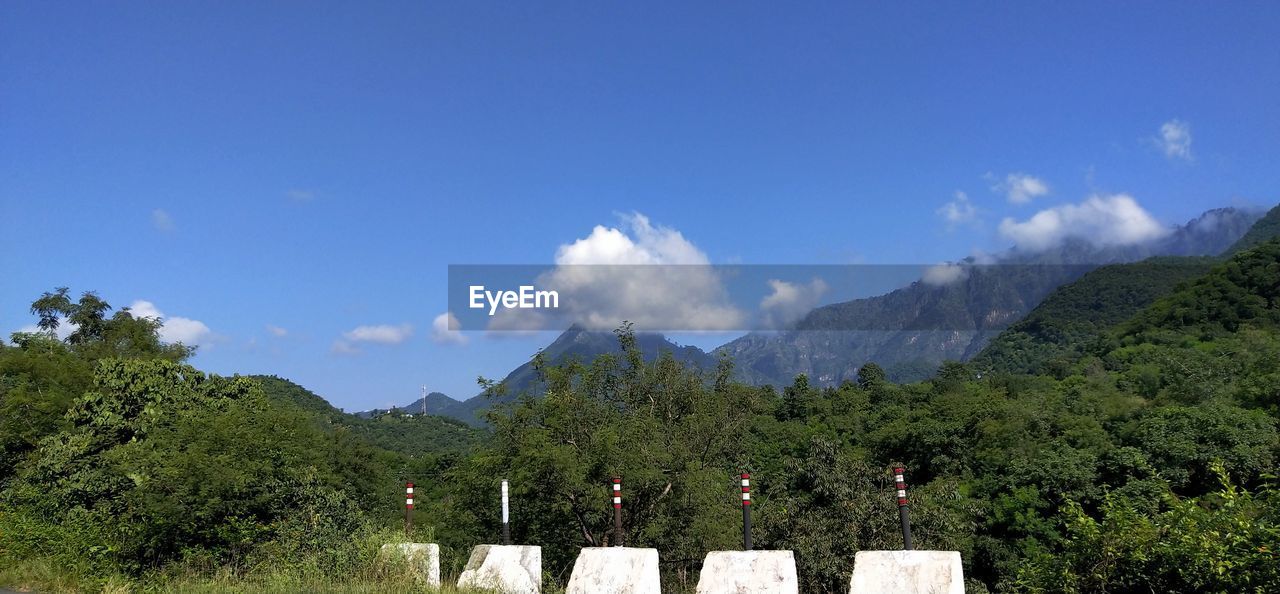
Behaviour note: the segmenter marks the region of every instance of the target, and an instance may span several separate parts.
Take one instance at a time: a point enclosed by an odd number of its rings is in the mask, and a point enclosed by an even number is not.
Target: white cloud
[[[976,221],[977,210],[970,201],[966,193],[961,191],[956,191],[953,200],[945,204],[935,212],[952,226]]]
[[[767,282],[773,291],[760,302],[763,326],[767,328],[782,329],[802,317],[818,305],[821,297],[828,289],[828,285],[821,278],[815,278],[808,285],[793,283],[775,279],[771,279]]]
[[[197,320],[180,317],[173,317],[164,321],[164,325],[161,330],[161,337],[170,342],[180,342],[187,345],[195,345],[205,343],[212,333],[208,326]]]
[[[619,229],[597,225],[589,236],[559,247],[556,256],[556,265],[579,265],[667,264],[672,265],[706,265],[710,262],[705,254],[675,229],[661,226],[654,227],[645,215],[638,213],[622,216],[631,233],[627,233]]]
[[[344,339],[352,343],[366,342],[380,344],[393,345],[402,343],[413,335],[413,326],[407,323],[396,326],[390,325],[368,325],[360,326],[343,334]]]
[[[434,318],[432,325],[432,340],[437,343],[442,344],[466,344],[468,340],[466,336],[460,332],[461,328],[460,322],[457,319],[451,312],[445,312]]]
[[[1194,160],[1191,148],[1192,138],[1189,124],[1177,119],[1173,119],[1161,125],[1159,135],[1154,139],[1156,144],[1163,152],[1167,158],[1189,161]]]
[[[1036,251],[1053,247],[1070,237],[1080,238],[1101,246],[1138,244],[1167,235],[1169,229],[1159,223],[1130,196],[1125,194],[1108,195],[1096,195],[1079,204],[1068,204],[1040,211],[1025,221],[1018,222],[1011,218],[1004,219],[1000,225],[1000,234],[1014,241],[1020,248]]]
[[[166,342],[179,342],[188,346],[203,346],[211,344],[214,336],[209,327],[201,321],[178,316],[168,317],[155,306],[152,302],[144,300],[137,300],[132,303],[129,308],[134,317],[142,317],[158,319],[162,324],[159,330],[159,337]]]
[[[55,331],[55,336],[61,340],[65,340],[71,334],[78,330],[78,325],[70,322],[65,319],[60,319],[60,322]],[[36,324],[29,324],[20,328],[15,332],[22,333],[31,333],[40,334],[45,333]]]
[[[282,327],[277,326],[268,324],[264,327],[270,334],[276,337],[284,337],[288,335],[288,330]]]
[[[151,213],[151,222],[154,228],[162,232],[170,232],[174,230],[175,226],[171,216],[164,209],[154,209]]]
[[[927,268],[924,272],[921,279],[925,284],[936,286],[942,286],[954,283],[966,278],[968,274],[967,269],[959,264],[951,263],[945,263]]]
[[[556,267],[537,278],[537,289],[558,291],[560,303],[556,313],[562,319],[552,322],[544,310],[504,310],[494,317],[489,328],[511,330],[549,329],[553,323],[578,323],[592,329],[613,329],[625,320],[633,322],[638,329],[649,331],[672,330],[720,330],[741,328],[745,315],[730,302],[719,276],[704,253],[675,229],[654,225],[642,214],[623,215],[623,228],[596,226],[588,236],[560,246],[555,257]]]
[[[332,353],[343,355],[355,355],[360,353],[359,349],[355,347],[355,346],[344,340],[338,339],[340,340],[335,340],[330,349]]]
[[[1019,204],[1025,204],[1034,198],[1048,194],[1050,189],[1046,182],[1036,177],[1023,173],[1009,173],[1004,180],[991,186],[993,191],[1004,194],[1010,203]]]
[[[153,303],[143,300],[134,301],[130,307],[131,313],[135,318],[148,318],[163,319],[163,313],[159,311]]]

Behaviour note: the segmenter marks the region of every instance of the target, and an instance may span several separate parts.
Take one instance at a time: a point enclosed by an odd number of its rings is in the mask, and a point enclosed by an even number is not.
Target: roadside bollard
[[[614,510],[614,525],[616,536],[616,546],[620,547],[625,546],[625,538],[623,533],[622,514],[621,510],[622,506],[621,501],[621,477],[614,477],[612,487],[612,502]]]
[[[405,533],[407,538],[411,534],[412,526],[412,513],[414,501],[414,484],[411,482],[406,482],[406,489],[405,522]]]
[[[749,473],[743,472],[741,476],[742,503],[743,519],[743,546],[745,551],[752,551],[751,525],[750,504],[751,504],[750,493],[750,477]]]
[[[908,500],[906,494],[906,485],[904,475],[905,469],[901,466],[895,466],[893,470],[895,482],[897,501],[899,507],[904,546],[904,550],[913,550],[913,547],[910,524]]]
[[[509,504],[508,481],[504,479],[501,483],[501,503],[502,525],[502,543],[510,546],[511,542],[509,520]]]

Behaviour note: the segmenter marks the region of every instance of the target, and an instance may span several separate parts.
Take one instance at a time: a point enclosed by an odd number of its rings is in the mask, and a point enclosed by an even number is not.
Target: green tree
[[[134,573],[199,552],[220,563],[242,560],[259,545],[288,532],[290,518],[317,504],[337,514],[335,530],[349,529],[361,518],[332,460],[326,437],[295,409],[281,409],[265,398],[258,384],[250,379],[208,376],[188,366],[165,360],[107,359],[99,362],[92,389],[78,399],[68,414],[69,427],[42,440],[4,495],[5,546],[31,555],[74,554],[108,568]],[[14,535],[11,526],[20,521],[25,528]]]
[[[1214,468],[1220,484],[1219,491],[1201,497],[1180,499],[1166,493],[1168,509],[1152,517],[1139,511],[1122,497],[1108,495],[1097,519],[1076,503],[1066,505],[1060,517],[1068,534],[1060,548],[1034,550],[1017,574],[1016,590],[1027,592],[1105,592],[1126,593],[1173,592],[1240,592],[1259,593],[1280,591],[1280,498],[1269,488],[1255,495],[1232,484],[1221,466]]]
[[[864,389],[870,389],[885,382],[885,374],[883,369],[877,364],[873,362],[868,362],[858,369],[857,376],[857,382],[860,387]]]
[[[510,479],[516,504],[513,539],[542,545],[547,569],[564,579],[581,546],[606,546],[624,538],[630,546],[656,546],[672,564],[668,580],[696,580],[696,568],[707,549],[731,547],[737,538],[735,474],[752,466],[747,441],[752,418],[767,411],[758,391],[726,381],[732,369],[722,366],[713,379],[687,368],[667,354],[648,364],[640,357],[628,328],[620,330],[621,356],[603,355],[588,365],[576,362],[538,368],[548,389],[542,398],[524,398],[515,405],[493,411],[488,418],[494,429],[493,442],[453,475],[461,501],[492,501],[498,478]],[[475,525],[480,532],[496,535],[498,523],[492,505],[471,505],[454,511],[457,523]],[[613,477],[622,477],[624,536],[614,532],[609,486]]]
[[[29,311],[38,317],[39,333],[15,333],[12,337],[14,347],[0,346],[0,486],[11,476],[14,468],[41,438],[67,426],[64,415],[74,400],[91,387],[94,367],[97,361],[109,358],[159,359],[182,362],[194,351],[182,344],[166,344],[159,337],[160,323],[156,320],[133,317],[126,307],[109,318],[104,317],[109,306],[92,292],[85,292],[77,303],[69,300],[67,287],[46,293],[32,303]],[[56,338],[56,331],[64,318],[78,326],[65,341]]]

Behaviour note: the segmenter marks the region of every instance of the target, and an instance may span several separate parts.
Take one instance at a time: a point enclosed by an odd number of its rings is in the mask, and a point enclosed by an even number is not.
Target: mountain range
[[[1088,296],[1116,279],[1131,281],[1127,288],[1105,290],[1130,291],[1128,314],[1170,291],[1178,283],[1206,270],[1216,255],[1232,253],[1280,234],[1279,206],[1266,215],[1256,210],[1225,208],[1208,211],[1154,241],[1128,245],[1098,245],[1085,238],[1069,239],[1050,249],[1033,251],[1014,248],[990,260],[967,258],[954,263],[946,282],[915,282],[887,294],[817,307],[785,331],[749,333],[707,353],[693,346],[679,346],[657,333],[637,333],[637,339],[647,359],[669,350],[676,359],[710,370],[721,356],[731,357],[738,380],[757,385],[788,386],[797,374],[807,374],[812,385],[833,386],[854,379],[860,366],[873,361],[885,369],[888,379],[901,382],[930,377],[944,360],[982,359],[984,350],[1000,335],[993,349],[1030,348],[1024,335],[1027,328],[1053,326],[1065,310],[1088,309]],[[437,392],[427,395],[427,412],[477,424],[481,410],[542,390],[531,360],[515,369],[500,382],[504,389],[459,401]],[[621,352],[613,333],[586,330],[574,325],[541,351],[543,360],[554,365],[575,358],[585,362],[601,354]],[[1037,345],[1040,351],[1028,365],[1038,370],[1061,351],[1081,348],[1068,340],[1065,345]],[[1087,315],[1071,317],[1088,324],[1109,323],[1109,319],[1090,320]],[[1034,319],[1027,316],[1043,302],[1051,306]],[[421,398],[400,410],[416,413],[422,406]],[[1086,326],[1063,331],[1070,335],[1087,334]],[[1155,263],[1133,269],[1134,263],[1155,257]]]

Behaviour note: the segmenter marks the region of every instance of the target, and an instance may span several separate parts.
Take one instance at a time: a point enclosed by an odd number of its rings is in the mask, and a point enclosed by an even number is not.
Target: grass
[[[300,592],[370,594],[379,593],[478,594],[482,591],[455,588],[456,575],[442,575],[443,587],[432,588],[416,578],[404,559],[380,558],[378,552],[382,545],[405,542],[404,534],[390,530],[361,530],[343,543],[312,555],[290,555],[282,551],[267,552],[261,561],[249,567],[217,566],[193,557],[134,578],[120,575],[102,576],[74,557],[61,556],[19,558],[0,547],[0,587],[43,594],[83,593],[106,594],[180,593],[201,594],[267,593],[291,594]],[[457,560],[442,550],[442,569],[448,572]],[[415,540],[430,540],[431,534],[423,531]],[[550,594],[556,587],[543,589]]]
[[[83,593],[102,594],[138,594],[157,593],[224,594],[365,593],[482,594],[480,590],[460,589],[453,586],[466,558],[457,550],[441,547],[442,587],[432,588],[416,577],[405,559],[379,555],[382,545],[407,542],[402,531],[366,525],[326,546],[315,546],[302,550],[268,543],[241,564],[226,565],[194,552],[181,561],[176,561],[136,577],[107,571],[102,563],[91,563],[77,547],[64,546],[9,548],[0,539],[0,588],[43,594]],[[436,539],[433,531],[425,527],[413,536],[418,542],[430,542]],[[552,583],[544,583],[543,593],[558,594],[564,591]],[[74,537],[59,533],[53,542],[64,544]]]
[[[113,576],[104,579],[86,577],[71,570],[64,564],[47,559],[16,560],[0,556],[0,586],[23,592],[29,591],[44,594],[95,592],[106,594],[124,594],[134,591],[130,582],[123,577]]]
[[[368,568],[350,575],[335,577],[331,571],[285,566],[259,568],[243,576],[223,569],[212,574],[189,571],[171,571],[134,580],[125,577],[89,578],[77,575],[64,565],[48,559],[15,560],[0,558],[0,586],[23,592],[28,591],[42,594],[85,593],[116,594],[139,594],[157,592],[188,594],[293,594],[301,592],[367,594],[482,594],[479,590],[459,589],[447,584],[457,576],[449,576],[444,579],[446,585],[431,589],[394,564]]]

